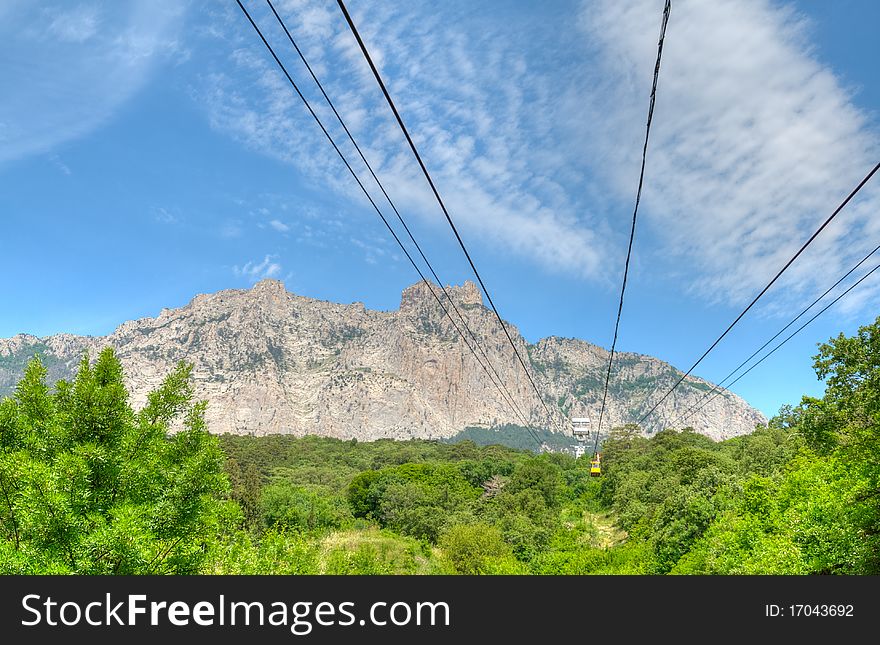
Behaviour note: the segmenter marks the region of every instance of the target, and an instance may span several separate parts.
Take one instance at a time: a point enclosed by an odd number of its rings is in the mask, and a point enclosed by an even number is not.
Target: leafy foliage
[[[530,433],[528,428],[514,424],[504,424],[491,428],[471,426],[466,428],[452,437],[443,441],[447,443],[459,443],[465,441],[470,441],[481,446],[501,445],[520,450],[525,450],[536,452],[539,448],[533,435],[552,450],[562,450],[569,449],[571,444],[571,437],[566,435],[541,428],[532,428]]]
[[[613,429],[603,444],[603,478],[589,477],[589,460],[558,453],[543,454],[480,442],[528,437],[523,428],[471,429],[464,434],[477,440],[358,443],[325,438],[210,436],[203,425],[204,403],[194,403],[187,365],[178,366],[137,412],[130,407],[119,362],[108,349],[93,365],[84,359],[75,382],[47,386],[45,368],[35,359],[12,396],[0,402],[0,571],[14,573],[457,574],[880,574],[880,319],[851,338],[840,336],[820,346],[814,367],[829,386],[823,398],[805,398],[750,434],[718,443],[692,431],[665,430],[645,439],[636,425]]]
[[[118,359],[109,348],[102,352],[93,366],[84,357],[74,382],[59,381],[53,393],[45,382],[46,371],[39,359],[32,360],[13,397],[0,402],[0,529],[5,539],[0,542],[0,571],[8,573],[82,573],[86,574],[195,573],[201,568],[209,543],[215,539],[220,524],[238,516],[237,508],[221,501],[228,485],[222,466],[223,458],[216,439],[206,432],[203,417],[205,403],[194,402],[189,380],[191,367],[181,363],[148,398],[146,406],[137,414],[130,408]]]
[[[509,558],[511,550],[496,527],[480,523],[473,524],[461,524],[453,526],[444,533],[440,544],[446,557],[450,562],[456,573],[470,575],[482,573],[489,560],[494,560],[497,567],[497,560]]]
[[[603,481],[602,498],[616,510],[621,524],[653,550],[654,568],[658,572],[728,574],[761,573],[792,574],[824,573],[873,574],[880,572],[880,400],[880,318],[850,339],[842,335],[821,345],[813,363],[819,377],[827,380],[827,391],[821,399],[806,396],[798,407],[784,407],[768,426],[748,435],[710,446],[690,433],[660,433],[649,442],[626,430],[615,431],[605,447],[607,477]]]

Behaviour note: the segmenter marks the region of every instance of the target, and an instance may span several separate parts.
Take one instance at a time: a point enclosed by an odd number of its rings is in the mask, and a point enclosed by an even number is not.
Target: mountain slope
[[[192,362],[197,395],[209,401],[207,418],[211,431],[244,434],[315,434],[360,440],[451,437],[466,427],[522,423],[466,347],[423,282],[404,290],[398,311],[371,311],[359,303],[345,305],[311,299],[287,292],[281,282],[265,279],[249,290],[228,290],[196,297],[183,308],[163,310],[158,317],[126,322],[106,337],[85,337],[61,334],[45,338],[23,335],[0,341],[0,396],[10,394],[30,357],[39,352],[53,379],[71,377],[86,350],[93,356],[106,345],[114,346],[123,364],[135,407],[142,405],[146,395],[180,359]],[[449,290],[520,409],[533,425],[550,429],[567,426],[568,415],[598,418],[607,351],[582,340],[549,337],[529,346],[512,325],[507,326],[521,355],[529,360],[536,383],[554,417],[551,423],[518,363],[496,318],[482,303],[480,292],[469,282]],[[617,356],[606,412],[607,427],[637,420],[682,373],[656,358],[623,352]],[[697,431],[717,439],[750,432],[766,418],[733,394],[724,393],[689,420]],[[712,384],[690,376],[657,411],[656,427],[671,421],[704,394]]]

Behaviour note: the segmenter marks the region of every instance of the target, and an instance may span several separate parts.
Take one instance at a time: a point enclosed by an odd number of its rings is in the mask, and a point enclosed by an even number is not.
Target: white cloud
[[[274,219],[269,222],[270,226],[277,231],[284,233],[290,231],[290,226],[281,221],[277,219]]]
[[[349,242],[363,251],[364,255],[364,261],[369,264],[375,265],[383,261],[388,261],[384,258],[389,257],[394,261],[400,261],[397,255],[388,253],[385,247],[385,238],[373,237],[366,239],[350,237]]]
[[[49,156],[49,160],[57,167],[60,172],[66,176],[72,176],[72,171],[68,165],[64,163],[58,155],[54,154]]]
[[[275,278],[281,274],[282,268],[280,264],[276,261],[278,256],[272,255],[265,255],[262,261],[250,261],[240,267],[237,265],[233,267],[233,271],[236,276],[244,277],[253,282],[268,278]]]
[[[90,5],[83,5],[66,11],[46,13],[52,18],[48,28],[49,33],[63,41],[74,43],[82,43],[94,36],[98,31],[99,16],[97,7]]]
[[[159,60],[177,54],[175,35],[182,21],[185,4],[171,0],[131,0],[127,2],[76,5],[54,3],[42,9],[22,0],[13,0],[3,8],[3,19],[0,23],[0,58],[3,62],[4,83],[16,91],[0,93],[0,163],[51,150],[61,143],[87,134],[106,121],[148,81]]]
[[[502,33],[470,33],[429,15],[396,5],[371,5],[369,20],[361,21],[378,63],[397,61],[388,76],[392,91],[464,237],[479,238],[506,252],[513,252],[556,271],[597,276],[605,250],[596,230],[602,228],[578,195],[573,197],[559,182],[572,176],[567,159],[560,157],[544,121],[534,117],[554,105],[549,80],[533,73],[523,54],[509,48]],[[199,96],[215,128],[232,135],[256,150],[297,166],[312,179],[369,207],[353,181],[253,33],[207,80]],[[403,141],[338,12],[315,8],[315,3],[283,2],[280,9],[364,151],[405,216],[416,215],[445,228],[444,218]],[[357,159],[326,106],[317,98],[312,104],[353,163]],[[285,57],[289,48],[271,14],[254,16]],[[297,64],[289,67],[309,95],[314,92]]]
[[[523,27],[532,42],[512,41],[518,27],[489,21],[451,21],[443,8],[428,4],[358,3],[352,12],[436,182],[466,240],[480,239],[553,271],[618,284],[635,191],[663,0],[586,0],[577,22]],[[674,3],[666,41],[635,252],[635,279],[670,279],[672,289],[731,304],[747,301],[766,283],[871,167],[880,151],[876,130],[832,71],[818,60],[809,40],[811,26],[790,7],[770,0],[683,1]],[[260,151],[297,167],[314,181],[367,206],[353,182],[259,42],[239,24],[231,22],[233,53],[208,77],[199,94],[214,127]],[[442,216],[339,13],[307,0],[289,0],[280,10],[405,217],[416,214],[448,234]],[[774,291],[805,300],[845,271],[880,235],[878,177],[790,269]],[[298,63],[270,14],[256,15],[333,135],[352,160],[357,159]],[[785,310],[785,302],[768,302],[765,311]]]
[[[165,224],[172,224],[178,221],[176,217],[167,209],[163,207],[158,207],[153,209],[154,219],[159,222]]]
[[[702,296],[741,304],[756,294],[872,167],[880,151],[877,134],[830,68],[817,61],[808,40],[811,26],[791,8],[764,0],[720,0],[674,3],[665,44],[648,159],[643,212],[651,226],[640,230],[660,238],[664,252],[683,266],[682,279]],[[597,89],[583,108],[583,118],[573,127],[577,139],[596,142],[599,173],[622,196],[634,194],[662,6],[662,0],[613,1],[598,0],[584,3],[581,21],[587,46],[595,52],[599,65],[591,79]],[[858,203],[851,204],[784,276],[783,286],[803,295],[823,288],[875,244],[880,227],[869,222],[880,203],[876,180]],[[864,240],[867,229],[874,229],[867,246]]]

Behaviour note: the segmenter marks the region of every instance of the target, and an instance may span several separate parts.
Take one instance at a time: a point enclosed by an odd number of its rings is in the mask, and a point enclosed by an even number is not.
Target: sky
[[[0,4],[0,72],[7,90],[0,94],[0,335],[108,334],[120,323],[184,305],[197,294],[250,286],[265,277],[283,280],[289,292],[390,311],[417,276],[279,71],[235,2],[160,0],[38,2],[6,0]],[[610,346],[638,177],[663,0],[396,2],[351,0],[348,6],[499,310],[531,342],[553,334]],[[880,4],[869,0],[673,0],[664,49],[638,222],[617,349],[656,356],[686,370],[693,363],[880,159],[880,44],[872,30],[880,21]],[[444,283],[459,284],[473,276],[333,0],[278,0],[276,6]],[[880,242],[880,177],[875,177],[694,372],[717,382]],[[818,343],[876,320],[880,300],[878,271],[732,388],[766,415],[824,389],[811,367]],[[379,195],[264,2],[245,3],[367,186]],[[847,286],[880,261],[876,255],[839,288]]]

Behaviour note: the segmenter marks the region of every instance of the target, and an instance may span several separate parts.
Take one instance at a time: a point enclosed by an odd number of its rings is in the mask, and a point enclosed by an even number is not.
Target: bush
[[[480,523],[453,526],[444,533],[440,542],[445,558],[449,561],[457,574],[472,575],[481,573],[489,558],[509,558],[511,554],[511,549],[504,541],[499,530],[493,526]]]
[[[350,524],[353,518],[345,501],[338,497],[281,482],[268,484],[263,490],[260,504],[264,521],[267,526],[306,531],[321,529],[336,529]]]

